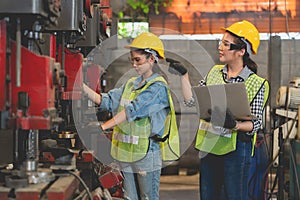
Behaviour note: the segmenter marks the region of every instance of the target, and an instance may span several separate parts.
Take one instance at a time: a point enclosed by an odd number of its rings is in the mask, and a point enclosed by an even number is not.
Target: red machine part
[[[74,151],[77,163],[78,162],[90,162],[90,163],[94,161],[94,157],[93,152],[87,151],[83,151],[79,156],[79,151],[76,152]],[[43,152],[43,161],[48,162],[54,162],[55,160],[55,159],[51,152]]]
[[[83,78],[82,67],[83,59],[83,55],[78,51],[72,51],[66,48],[65,49],[65,55],[64,53],[65,58],[64,67],[65,73],[67,80],[67,85],[63,92],[62,97],[63,100],[79,100],[81,97],[82,86]],[[58,57],[59,62],[62,63],[62,54],[60,53]]]
[[[100,5],[103,9],[102,8],[103,13],[105,13],[108,17],[109,18],[111,19],[112,17],[112,9],[110,7],[110,0],[101,0],[101,4]]]
[[[16,43],[12,41],[11,46],[11,51],[12,53],[10,63],[11,72],[12,104],[12,112],[18,117],[17,119],[18,127],[25,130],[32,129],[50,129],[51,126],[50,117],[47,113],[47,111],[52,112],[51,111],[55,110],[55,92],[54,94],[55,88],[53,85],[53,71],[55,67],[55,60],[49,57],[37,55],[25,48],[21,46],[21,66],[20,87],[16,83],[17,76],[16,65]],[[28,94],[30,103],[26,113],[22,112],[18,109],[19,98],[18,96],[19,92],[24,92]]]
[[[50,38],[50,57],[55,59],[56,57],[56,36],[55,35],[51,35]]]
[[[86,14],[89,18],[92,18],[94,14],[93,4],[100,4],[100,0],[85,0],[85,4],[84,8],[86,9],[84,9]]]
[[[112,168],[107,168],[107,172],[106,172],[99,177],[99,180],[103,188],[107,189],[110,193],[112,197],[117,197],[121,198],[124,197],[123,189],[122,188],[123,184],[123,180],[124,180],[123,176],[119,170],[116,170]]]
[[[102,92],[101,91],[101,83],[100,79],[102,72],[103,71],[99,65],[93,64],[87,68],[87,80],[89,83],[89,87],[98,93]]]
[[[0,93],[0,111],[5,110],[5,95],[6,88],[5,90],[6,72],[6,37],[7,39],[6,32],[6,22],[3,20],[1,20],[0,23],[0,62],[0,91],[3,91],[1,92]]]

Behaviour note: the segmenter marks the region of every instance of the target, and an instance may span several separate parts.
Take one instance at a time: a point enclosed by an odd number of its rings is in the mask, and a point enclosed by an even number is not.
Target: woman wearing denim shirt
[[[201,84],[208,85],[223,84],[239,82],[245,82],[249,102],[252,114],[257,118],[250,120],[237,120],[227,109],[215,107],[211,109],[211,119],[200,119],[199,129],[197,133],[195,148],[199,150],[201,159],[200,164],[200,200],[216,200],[220,199],[233,200],[243,200],[248,199],[248,194],[249,180],[251,157],[253,152],[253,145],[256,140],[256,134],[262,124],[262,120],[263,110],[269,95],[269,85],[266,80],[256,75],[257,69],[257,65],[249,56],[253,54],[256,54],[260,43],[259,32],[253,24],[245,20],[235,23],[227,28],[222,28],[224,35],[218,46],[220,63],[221,61],[225,65],[215,65],[209,72]],[[183,65],[179,63],[170,64],[170,69],[175,68],[181,75],[181,82],[183,95],[187,106],[194,106],[194,100],[187,71]],[[225,136],[212,133],[218,128],[221,130],[226,130],[229,134]]]
[[[145,32],[135,38],[131,44],[125,47],[130,49],[130,60],[133,67],[139,76],[129,80],[122,87],[110,90],[107,94],[98,95],[84,84],[83,89],[87,93],[89,98],[99,105],[99,110],[106,110],[112,112],[114,117],[101,125],[102,130],[114,128],[113,133],[111,154],[113,158],[120,162],[121,169],[124,177],[124,184],[125,198],[133,200],[142,199],[159,200],[159,189],[162,160],[161,150],[163,142],[162,138],[166,137],[166,132],[172,127],[176,126],[175,130],[170,133],[175,135],[176,141],[173,145],[175,154],[171,157],[179,158],[179,141],[176,123],[174,119],[171,126],[165,127],[166,117],[170,114],[175,118],[174,108],[169,89],[164,78],[159,74],[154,72],[154,67],[158,68],[157,62],[159,58],[164,58],[164,53],[163,44],[159,38],[151,33]]]

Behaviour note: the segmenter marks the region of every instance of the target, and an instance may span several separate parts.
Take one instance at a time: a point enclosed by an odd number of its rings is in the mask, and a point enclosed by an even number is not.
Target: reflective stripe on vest
[[[236,150],[237,131],[232,130],[231,137],[227,137],[230,135],[215,134],[208,126],[204,126],[201,124],[208,123],[204,120],[200,119],[200,123],[199,128],[197,134],[195,148],[202,151],[207,152],[218,155],[223,155],[232,151]],[[253,100],[263,86],[265,87],[263,108],[267,101],[269,93],[269,86],[268,82],[264,79],[260,77],[255,74],[251,74],[245,82],[248,98],[249,104],[251,104]],[[207,85],[221,84],[225,84],[221,70],[225,65],[215,65],[210,71],[207,76]],[[254,146],[256,139],[256,134],[255,132],[252,143],[254,148]],[[252,148],[252,154],[254,149]]]
[[[114,135],[114,139],[121,142],[125,143],[134,144],[138,144],[139,136],[134,136],[122,134],[120,133],[115,132],[113,133]]]
[[[145,157],[148,151],[149,145],[149,137],[151,133],[150,118],[141,118],[143,119],[138,119],[131,122],[125,122],[114,127],[113,132],[111,152],[112,157],[118,161],[127,162],[134,162],[140,160]],[[162,155],[163,160],[174,160],[179,158],[179,138],[174,107],[169,89],[168,90],[168,95],[170,107],[170,111],[167,117],[166,117],[164,134],[163,137],[168,137],[165,141],[160,143]],[[129,79],[125,85],[118,111],[123,110],[125,105],[136,98],[139,94],[145,90],[152,84],[157,81],[162,82],[167,85],[166,80],[162,77],[158,77],[153,79],[146,83],[144,87],[138,90],[134,90],[134,86],[133,83],[136,79],[136,77]]]

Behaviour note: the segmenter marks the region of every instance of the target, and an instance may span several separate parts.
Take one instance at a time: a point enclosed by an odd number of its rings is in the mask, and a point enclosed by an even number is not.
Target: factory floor
[[[192,175],[186,175],[185,171],[181,171],[178,175],[162,175],[161,177],[160,192],[160,200],[181,200],[183,199],[198,200],[200,199],[199,188],[199,173]],[[273,196],[268,199],[270,200],[280,200],[275,196],[277,195],[273,195]],[[274,175],[273,178],[270,178],[270,181],[274,181]],[[284,199],[288,199],[286,196]],[[276,192],[277,188],[275,188]],[[272,185],[271,183],[270,186]]]
[[[198,173],[194,175],[187,175],[186,176],[184,172],[182,172],[178,174],[180,175],[165,175],[161,176],[160,193],[160,200],[181,200],[183,199],[198,200],[200,199],[199,194],[199,173]]]

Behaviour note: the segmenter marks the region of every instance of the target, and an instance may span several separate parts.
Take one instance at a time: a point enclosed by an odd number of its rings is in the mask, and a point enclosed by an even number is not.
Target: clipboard
[[[218,85],[200,86],[196,86],[192,87],[193,91],[198,102],[199,111],[201,119],[206,119],[212,116],[208,112],[208,110],[212,109],[217,106],[222,110],[229,109],[236,119],[243,120],[249,120],[257,118],[251,114],[250,106],[248,100],[245,84],[244,82],[239,82],[237,83],[230,83]]]

